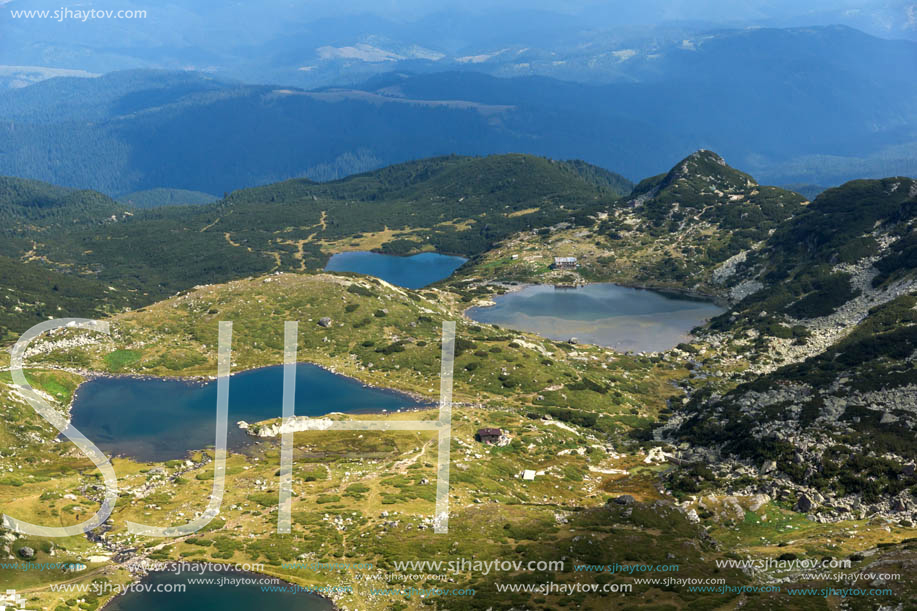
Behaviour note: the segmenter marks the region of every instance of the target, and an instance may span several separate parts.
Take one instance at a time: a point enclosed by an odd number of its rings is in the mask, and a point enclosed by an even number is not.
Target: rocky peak
[[[721,156],[712,151],[702,149],[693,153],[674,166],[668,173],[644,180],[634,190],[633,204],[639,205],[652,198],[668,202],[678,202],[683,205],[691,206],[709,204],[717,200],[723,203],[745,198],[753,191],[758,188],[758,184],[752,177],[729,166]]]

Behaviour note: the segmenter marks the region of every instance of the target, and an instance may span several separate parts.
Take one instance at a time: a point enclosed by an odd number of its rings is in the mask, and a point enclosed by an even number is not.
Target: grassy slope
[[[260,559],[269,563],[269,571],[306,582],[337,582],[340,576],[279,569],[279,564],[303,552],[329,561],[340,553],[390,568],[392,559],[413,559],[415,547],[403,545],[408,524],[438,557],[479,554],[478,540],[490,540],[487,555],[495,558],[520,553],[518,544],[527,540],[537,545],[522,557],[539,557],[571,539],[579,517],[566,527],[543,529],[534,526],[552,520],[556,508],[594,507],[592,521],[619,520],[603,508],[606,475],[589,472],[590,465],[605,469],[620,465],[604,440],[606,432],[621,435],[632,426],[646,425],[673,389],[664,384],[665,377],[681,375],[673,366],[615,354],[593,347],[564,345],[460,321],[455,397],[477,405],[457,409],[454,424],[453,531],[441,539],[416,530],[432,512],[433,486],[420,481],[434,481],[435,447],[429,435],[416,433],[297,433],[295,527],[292,538],[273,535],[277,450],[274,441],[259,447],[254,457],[232,457],[221,530],[191,542],[178,543],[156,557]],[[112,320],[115,340],[90,351],[87,362],[69,352],[53,352],[38,360],[105,370],[181,375],[214,373],[212,358],[217,320],[235,320],[234,359],[238,369],[280,361],[283,320],[301,320],[300,355],[370,382],[430,394],[438,369],[440,321],[458,318],[460,302],[440,291],[404,291],[371,279],[284,274],[201,289]],[[123,519],[174,522],[199,504],[209,488],[207,465],[188,472],[181,463],[167,463],[165,477],[123,460],[116,465],[126,491],[150,480],[157,485],[154,493],[143,499],[122,498],[109,539],[123,542]],[[34,502],[51,487],[59,493],[73,492],[92,475],[74,478],[55,477],[40,484],[23,483],[2,504],[9,513],[51,519],[63,504],[50,498],[42,510]],[[581,428],[574,422],[560,426],[526,417],[527,412],[542,413],[558,403],[578,409],[556,413],[562,418],[587,412],[601,414],[596,423]],[[499,426],[511,432],[516,440],[507,448],[483,448],[473,440],[480,426]],[[624,488],[647,502],[659,497],[649,480],[639,478]],[[474,604],[497,599],[491,579],[476,578],[473,585],[485,592]],[[693,526],[678,521],[669,534],[673,541],[697,536]],[[525,468],[543,469],[549,474],[530,484],[513,477]],[[320,518],[329,510],[351,520],[343,532]],[[400,329],[409,329],[411,338],[403,352],[375,352],[406,337]],[[382,510],[398,512],[399,527],[383,527]],[[579,384],[585,376],[615,390],[598,392]],[[594,446],[587,455],[557,453],[580,447],[585,437]],[[626,529],[602,534],[610,541],[637,536]],[[334,313],[331,330],[316,325],[318,317]],[[635,520],[652,520],[662,509],[646,509]],[[359,534],[385,532],[380,541]],[[547,385],[568,384],[557,391],[543,391]],[[237,532],[258,534],[257,540],[236,536]],[[544,393],[545,401],[531,401],[538,390]],[[424,413],[392,417],[435,417]],[[584,558],[600,559],[584,548]],[[167,475],[183,471],[179,480]]]
[[[59,239],[51,236],[62,231],[74,231],[88,226],[95,230],[113,217],[124,219],[125,207],[105,196],[91,191],[77,191],[26,179],[0,177],[0,341],[7,340],[49,317],[74,316],[94,316],[122,309],[132,300],[125,294],[94,279],[72,274],[69,266],[61,265],[50,269],[41,252],[46,242]]]
[[[473,400],[477,405],[457,408],[454,423],[451,534],[440,538],[426,530],[432,507],[435,457],[433,437],[422,433],[296,433],[293,535],[275,535],[278,453],[276,441],[264,442],[251,456],[234,456],[229,462],[227,494],[217,529],[149,553],[155,558],[265,562],[267,572],[301,583],[350,584],[351,575],[282,568],[280,564],[303,554],[309,560],[371,562],[383,570],[393,570],[393,560],[415,560],[418,541],[434,559],[470,558],[557,559],[563,554],[569,563],[672,562],[667,554],[675,549],[681,577],[714,575],[712,560],[724,556],[668,505],[653,505],[661,497],[655,486],[657,469],[643,466],[640,455],[617,456],[609,451],[626,447],[625,425],[656,419],[665,378],[684,376],[677,364],[615,355],[593,347],[564,345],[459,321],[459,336],[474,341],[457,359],[456,400]],[[213,374],[216,320],[235,319],[234,360],[242,368],[280,361],[283,320],[301,320],[300,358],[314,360],[369,382],[429,393],[429,379],[436,376],[440,320],[456,318],[463,303],[441,290],[404,291],[367,278],[283,274],[199,289],[113,320],[114,342],[100,344],[81,365],[106,371],[166,374]],[[165,463],[161,470],[120,460],[116,465],[124,491],[154,485],[148,496],[121,498],[109,540],[125,544],[124,519],[176,524],[202,505],[210,486],[206,454],[197,454],[192,469],[180,462]],[[737,531],[719,517],[710,520],[718,535],[744,551],[775,558],[792,536],[796,550],[814,556],[835,550],[828,531],[817,525],[791,531],[785,525],[803,525],[787,507],[773,502],[754,515],[769,515],[769,535],[750,516]],[[482,608],[509,603],[539,607],[605,608],[606,599],[497,595],[494,582],[535,582],[570,579],[570,567],[563,575],[456,575],[456,584],[474,587],[480,593],[471,600],[447,600],[448,608]],[[51,520],[67,506],[62,500],[34,504],[51,486],[58,494],[79,493],[80,482],[92,481],[91,470],[80,476],[56,474],[47,482],[17,486],[1,508],[15,515],[37,515]],[[543,410],[530,396],[550,382],[544,376],[567,383],[558,402],[602,415],[594,426],[582,426],[574,420],[563,426],[525,416]],[[712,597],[639,586],[627,600],[709,608]],[[472,439],[480,426],[499,426],[515,437],[506,448],[483,448]],[[886,533],[881,524],[859,523],[859,541],[900,541],[910,536],[905,528]],[[641,501],[629,516],[616,506],[602,507],[606,497],[627,493]],[[391,607],[359,587],[350,604]],[[611,386],[606,394],[580,388],[576,381],[586,377]],[[41,360],[73,365],[76,353],[52,352]],[[410,331],[404,352],[375,352],[406,337],[403,328]],[[514,477],[526,467],[547,473],[528,483]],[[628,583],[632,578],[605,574],[585,578]],[[543,365],[541,353],[528,345],[551,349],[551,366]],[[752,604],[785,605],[787,600],[768,596]],[[334,326],[326,330],[315,323],[323,315],[332,315]],[[434,412],[388,416],[392,418],[434,418]],[[598,546],[575,536],[586,531],[603,542]],[[589,469],[627,469],[628,475],[595,472]],[[337,525],[322,518],[327,513],[345,520]],[[729,584],[740,584],[747,578],[731,573]],[[78,542],[71,542],[70,558],[80,553]],[[497,377],[502,366],[511,374],[503,382]],[[718,603],[736,602],[733,595],[721,595]],[[568,524],[555,522],[557,512],[567,515]],[[479,361],[473,373],[465,366]],[[409,609],[419,601],[403,601]]]

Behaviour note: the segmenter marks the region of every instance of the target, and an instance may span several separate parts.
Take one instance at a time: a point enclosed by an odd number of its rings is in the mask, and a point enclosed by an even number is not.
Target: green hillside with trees
[[[64,188],[37,181],[18,178],[0,176],[0,233],[5,236],[23,236],[53,229],[71,228],[88,225],[96,225],[116,215],[124,213],[127,207],[98,192]]]
[[[73,317],[101,317],[121,310],[134,301],[126,293],[95,280],[50,270],[39,262],[26,263],[0,255],[0,342],[15,338],[23,331],[50,318]]]
[[[2,253],[14,258],[39,259],[52,268],[128,290],[132,305],[146,304],[186,288],[274,271],[322,270],[330,254],[341,250],[372,249],[394,254],[408,254],[428,250],[468,256],[480,255],[511,234],[564,222],[578,223],[628,190],[630,185],[622,178],[617,188],[609,185],[614,174],[580,163],[559,162],[526,155],[505,155],[480,158],[452,156],[415,161],[327,183],[298,179],[235,192],[213,204],[159,207],[147,210],[126,207],[99,193],[67,190],[34,181],[5,179],[0,196],[9,239]]]

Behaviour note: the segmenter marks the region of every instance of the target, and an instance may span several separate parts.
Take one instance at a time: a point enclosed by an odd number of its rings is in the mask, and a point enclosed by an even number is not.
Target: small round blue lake
[[[274,611],[333,611],[334,607],[331,601],[308,592],[265,592],[256,582],[264,576],[238,572],[223,573],[214,571],[206,571],[202,573],[177,573],[167,572],[153,572],[143,579],[144,589],[149,591],[131,591],[114,599],[105,607],[105,611],[159,611],[165,609],[172,611],[251,611],[257,609],[270,609]],[[191,584],[189,579],[214,579],[212,584]],[[176,591],[175,586],[184,585],[184,591]],[[222,577],[223,585],[215,583]],[[248,579],[248,583],[239,583],[243,579]],[[278,587],[283,587],[283,583],[278,581]]]
[[[116,377],[92,379],[79,387],[72,407],[72,424],[107,454],[128,456],[143,461],[160,461],[185,457],[186,452],[214,445],[217,383],[145,378]],[[302,363],[297,364],[295,414],[303,416],[318,416],[333,412],[365,412],[415,407],[421,405],[409,396],[389,390],[367,387],[352,379],[329,372],[314,365]],[[248,435],[234,424],[240,420],[253,422],[281,416],[283,366],[273,366],[231,375],[230,383],[228,448],[238,449],[249,441]]]
[[[690,330],[725,310],[710,302],[680,297],[648,290],[629,288],[611,284],[593,284],[576,288],[564,288],[547,285],[528,286],[518,291],[495,297],[495,306],[470,308],[466,314],[474,320],[538,334],[554,340],[566,340],[574,337],[581,342],[611,347],[619,350],[658,351],[669,349],[689,338]]]
[[[367,252],[345,252],[332,255],[325,268],[326,271],[336,271],[353,272],[377,277],[394,285],[411,289],[418,289],[448,277],[468,259],[428,252],[406,257]]]

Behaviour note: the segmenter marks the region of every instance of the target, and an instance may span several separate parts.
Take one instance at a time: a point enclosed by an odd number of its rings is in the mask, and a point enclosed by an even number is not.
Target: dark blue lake
[[[548,285],[535,285],[494,298],[495,306],[470,308],[466,314],[475,321],[536,333],[554,340],[566,340],[574,336],[581,342],[611,347],[619,350],[658,351],[669,349],[689,338],[690,330],[725,310],[710,302],[680,297],[648,290],[629,288],[611,284],[593,284],[577,288],[558,288]]]
[[[159,461],[184,457],[188,451],[214,445],[217,385],[215,381],[206,383],[175,380],[116,377],[92,379],[79,387],[72,409],[72,423],[107,454],[128,456],[143,461]],[[350,378],[334,374],[314,365],[301,363],[297,367],[295,414],[305,416],[318,416],[333,412],[360,412],[388,410],[418,406],[417,402],[409,396],[386,390],[367,387]],[[250,441],[249,436],[235,425],[238,420],[253,422],[282,416],[282,366],[273,366],[231,375],[229,408],[228,447],[237,449]]]
[[[468,259],[462,257],[450,256],[434,253],[423,253],[407,257],[395,256],[369,252],[345,252],[332,255],[324,270],[353,272],[377,277],[394,285],[412,289],[421,288],[448,277]]]
[[[333,611],[334,605],[328,600],[307,592],[267,592],[262,590],[262,586],[254,583],[239,583],[240,578],[255,582],[264,576],[238,572],[219,573],[214,571],[199,573],[186,572],[179,574],[166,571],[150,573],[141,583],[152,586],[147,589],[160,591],[132,591],[116,598],[105,607],[105,611],[159,611],[166,609],[173,611],[251,611],[259,609],[270,609],[274,611]],[[188,579],[224,579],[223,585],[211,584],[189,584]],[[185,584],[185,591],[175,591],[175,585]]]

